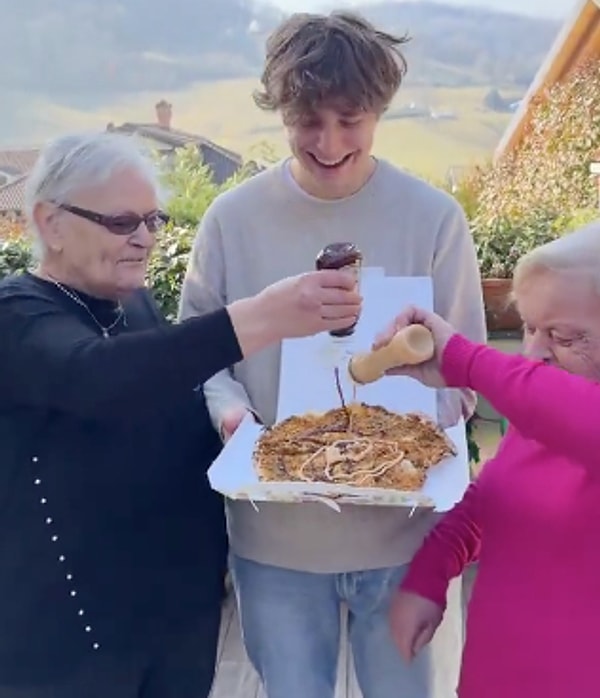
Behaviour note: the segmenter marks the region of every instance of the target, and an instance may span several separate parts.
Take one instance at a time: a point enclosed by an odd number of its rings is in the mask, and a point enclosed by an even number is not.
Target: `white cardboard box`
[[[324,411],[340,405],[334,377],[334,367],[339,366],[343,392],[347,401],[353,400],[353,388],[346,369],[348,358],[354,352],[367,350],[376,336],[408,303],[431,309],[433,305],[432,280],[421,277],[385,277],[380,269],[364,269],[360,284],[364,300],[363,312],[354,334],[349,340],[337,340],[324,333],[311,337],[284,341],[282,347],[277,422],[291,415],[315,411]],[[421,492],[405,492],[380,488],[364,488],[323,483],[274,483],[260,482],[253,466],[252,454],[262,428],[249,416],[228,442],[209,470],[208,475],[212,487],[229,498],[250,500],[254,502],[267,501],[295,502],[320,500],[334,508],[341,504],[400,506],[429,506],[444,512],[460,500],[469,482],[468,453],[464,421],[446,431],[457,447],[457,455],[444,461],[430,470],[425,484]],[[402,377],[385,377],[374,383],[356,388],[356,399],[367,404],[380,405],[398,413],[418,411],[437,419],[435,391],[411,379]]]

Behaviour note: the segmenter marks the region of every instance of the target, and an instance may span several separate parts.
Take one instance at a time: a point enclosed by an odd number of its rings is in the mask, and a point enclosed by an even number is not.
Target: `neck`
[[[105,289],[101,289],[61,270],[54,267],[53,265],[42,262],[33,270],[33,274],[41,278],[54,283],[63,285],[75,291],[100,300],[108,300],[118,302],[124,300],[120,294],[109,292]]]

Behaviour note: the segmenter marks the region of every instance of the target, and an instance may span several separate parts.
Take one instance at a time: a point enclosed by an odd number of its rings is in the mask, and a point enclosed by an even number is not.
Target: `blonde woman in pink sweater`
[[[459,698],[593,698],[600,695],[600,226],[598,222],[532,251],[520,261],[514,276],[514,295],[524,323],[524,356],[511,356],[463,338],[439,316],[413,308],[403,313],[377,343],[385,343],[396,329],[411,323],[422,323],[434,333],[436,358],[416,369],[393,371],[411,376],[430,386],[470,387],[486,397],[512,424],[495,458],[488,462],[461,502],[441,520],[422,545],[396,595],[391,612],[392,631],[405,661],[419,661],[419,651],[430,641],[443,616],[447,586],[472,561],[480,562],[469,610],[467,636],[458,691]]]

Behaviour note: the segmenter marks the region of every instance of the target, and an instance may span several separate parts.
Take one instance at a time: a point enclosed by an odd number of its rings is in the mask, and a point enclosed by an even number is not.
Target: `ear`
[[[60,212],[55,205],[47,202],[39,202],[34,206],[33,213],[33,221],[46,248],[55,253],[60,253],[63,248],[63,242],[61,228],[58,224]]]

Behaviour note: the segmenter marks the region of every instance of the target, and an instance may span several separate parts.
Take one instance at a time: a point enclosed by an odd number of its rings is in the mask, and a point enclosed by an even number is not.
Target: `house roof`
[[[216,183],[221,184],[235,174],[243,164],[242,156],[219,145],[204,137],[176,129],[165,128],[155,123],[140,123],[128,122],[116,127],[109,125],[109,130],[137,135],[149,142],[152,148],[165,152],[170,152],[177,148],[190,144],[196,145],[200,150],[204,163],[210,167]],[[0,150],[0,170],[17,177],[10,182],[0,187],[0,213],[10,211],[22,211],[24,206],[24,192],[26,179],[39,155],[39,149]]]
[[[543,97],[552,86],[561,81],[575,68],[588,60],[600,57],[600,0],[577,0],[574,10],[566,20],[520,105],[514,114],[495,151],[495,160],[518,147],[526,133],[531,116],[531,106],[539,97]]]
[[[24,197],[25,185],[27,178],[27,173],[12,182],[0,187],[0,213],[12,211],[22,211],[24,206]]]
[[[24,194],[25,182],[28,174],[37,160],[39,153],[39,149],[35,148],[24,149],[0,150],[0,171],[13,176],[15,178],[6,184],[0,186],[0,213],[11,211],[22,211],[24,204]]]
[[[157,149],[170,151],[191,144],[196,145],[199,149],[205,164],[211,168],[216,183],[221,184],[238,171],[243,163],[241,155],[225,148],[202,136],[177,129],[163,127],[155,123],[143,123],[127,122],[119,126],[108,125],[109,130],[119,132],[135,134],[150,142],[151,146]]]
[[[21,149],[17,150],[0,150],[0,170],[13,174],[25,174],[31,170],[39,154],[39,149]]]

